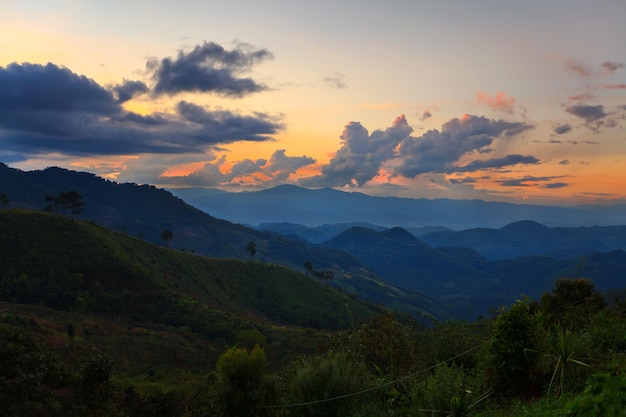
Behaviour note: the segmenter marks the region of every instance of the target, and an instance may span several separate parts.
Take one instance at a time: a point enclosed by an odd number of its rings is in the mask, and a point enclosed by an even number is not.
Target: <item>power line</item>
[[[293,404],[277,405],[256,406],[256,408],[272,409],[273,408],[291,408],[312,405],[334,401],[360,395],[386,387],[414,377],[420,374],[427,372],[467,354],[483,346],[486,343],[482,343],[467,350],[448,359],[431,366],[418,371],[385,383],[359,391],[330,398],[306,402],[297,403]]]

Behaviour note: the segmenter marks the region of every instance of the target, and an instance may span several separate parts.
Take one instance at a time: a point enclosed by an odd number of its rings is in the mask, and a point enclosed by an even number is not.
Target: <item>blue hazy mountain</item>
[[[309,189],[291,185],[283,185],[274,188],[251,192],[228,193],[207,189],[174,189],[170,191],[192,205],[216,217],[238,223],[256,225],[264,223],[293,223],[311,227],[327,224],[364,222],[386,227],[420,228],[427,226],[443,226],[455,230],[460,230],[478,227],[499,228],[521,220],[532,220],[550,227],[605,226],[626,224],[626,205],[601,206],[597,205],[555,206],[493,202],[478,200],[421,199],[371,196],[356,192],[346,192],[328,188],[318,189]]]

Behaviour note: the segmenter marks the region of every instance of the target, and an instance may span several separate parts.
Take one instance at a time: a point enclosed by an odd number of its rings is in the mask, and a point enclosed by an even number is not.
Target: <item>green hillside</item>
[[[333,271],[332,285],[360,299],[377,303],[411,314],[422,314],[444,320],[448,315],[440,303],[414,291],[400,290],[382,282],[357,259],[345,252],[287,238],[279,234],[254,230],[245,226],[218,219],[191,206],[167,191],[146,185],[112,182],[88,173],[55,168],[38,171],[21,171],[0,163],[0,190],[10,199],[9,208],[27,208],[40,211],[48,204],[44,197],[75,189],[84,199],[84,211],[76,218],[89,220],[114,231],[162,246],[161,233],[168,229],[174,234],[169,246],[188,252],[215,258],[249,260],[249,255],[245,249],[248,242],[255,241],[257,251],[255,260],[287,267],[305,273],[304,263],[309,260],[316,271]]]
[[[88,222],[74,221],[60,215],[22,210],[0,211],[0,263],[2,270],[0,277],[0,298],[5,301],[42,305],[63,311],[83,311],[113,315],[140,322],[173,326],[189,326],[193,332],[230,339],[234,325],[262,323],[332,329],[346,328],[363,319],[379,312],[377,308],[360,302],[287,268],[254,261],[211,259],[173,249],[159,247]]]
[[[583,389],[586,383],[596,383],[609,399],[626,392],[625,302],[619,300],[611,309],[589,279],[563,280],[537,301],[523,299],[490,320],[473,323],[449,322],[426,328],[407,316],[396,316],[347,296],[300,273],[258,261],[214,259],[154,245],[90,223],[53,214],[13,209],[0,211],[0,409],[12,416],[221,416],[289,417],[294,416],[415,416],[429,409],[429,414],[486,417],[534,415],[561,416],[567,410],[585,410],[593,392]],[[622,411],[623,405],[603,400],[603,406]],[[554,347],[567,343],[567,352],[552,354]],[[406,234],[396,229],[391,236],[402,239]],[[593,368],[574,365],[592,362]],[[561,367],[560,378],[552,376]],[[569,322],[567,331],[558,327]]]

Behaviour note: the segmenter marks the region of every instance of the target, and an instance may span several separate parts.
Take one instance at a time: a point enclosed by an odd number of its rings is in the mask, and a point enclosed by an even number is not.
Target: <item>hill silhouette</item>
[[[572,258],[597,252],[606,252],[619,249],[626,250],[626,226],[560,227],[547,227],[539,223],[527,220],[512,223],[499,229],[476,228],[459,231],[440,231],[419,235],[420,239],[434,247],[457,246],[473,248],[490,260],[499,260],[531,255],[540,255],[561,258]]]
[[[536,297],[549,290],[557,279],[585,277],[594,280],[598,289],[603,291],[624,286],[620,278],[626,269],[626,253],[621,250],[606,252],[596,252],[572,258],[561,259],[545,256],[522,256],[511,259],[490,261],[473,248],[459,247],[432,247],[402,228],[395,228],[379,231],[358,227],[346,230],[324,244],[330,247],[343,250],[353,255],[384,280],[392,285],[426,294],[443,303],[453,310],[456,317],[471,320],[479,314],[485,315],[490,308],[511,304],[523,294]],[[543,232],[550,229],[534,223],[521,223],[510,226],[509,230],[523,228],[529,236],[534,234],[533,230]],[[496,234],[500,231],[474,229],[472,233]]]

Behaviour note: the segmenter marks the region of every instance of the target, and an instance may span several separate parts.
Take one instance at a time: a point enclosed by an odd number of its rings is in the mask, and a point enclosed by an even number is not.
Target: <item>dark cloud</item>
[[[377,130],[370,134],[359,122],[351,122],[346,125],[341,136],[343,142],[342,146],[331,160],[329,164],[322,167],[322,175],[311,177],[301,180],[302,185],[329,186],[362,185],[376,176],[383,163],[388,160],[394,158],[395,154],[394,150],[402,140],[408,137],[413,130],[408,124],[403,114],[395,119],[391,127],[384,131]]]
[[[556,182],[554,183],[550,183],[545,185],[545,188],[550,189],[556,189],[568,187],[569,185],[568,183],[560,182]]]
[[[253,65],[274,57],[267,49],[256,49],[247,44],[239,43],[230,52],[214,42],[206,42],[187,52],[180,50],[176,59],[164,58],[160,60],[153,58],[148,61],[147,69],[155,84],[152,91],[157,95],[164,94],[172,95],[182,92],[210,92],[229,97],[242,97],[249,94],[267,89],[267,87],[249,78],[241,78],[241,74],[249,72]]]
[[[264,159],[259,159],[255,161],[248,159],[246,159],[235,164],[227,175],[229,181],[235,178],[239,177],[243,177],[257,173],[263,165],[264,166],[268,161]]]
[[[509,137],[531,127],[524,123],[499,120],[493,120],[480,116],[465,115],[462,119],[455,118],[443,124],[441,131],[435,130],[430,130],[419,137],[408,137],[403,140],[398,150],[398,155],[401,161],[400,165],[396,167],[398,173],[410,179],[427,172],[446,173],[463,171],[467,170],[454,165],[463,155],[475,152],[484,153],[489,150],[488,148],[497,137]]]
[[[526,176],[521,178],[501,180],[497,181],[500,185],[507,187],[523,187],[534,186],[538,183],[551,181],[556,178],[560,178],[561,177],[539,176]],[[544,187],[548,188],[549,184]],[[559,188],[558,186],[553,188]],[[558,182],[554,184],[559,184]]]
[[[567,133],[572,130],[572,128],[570,124],[561,124],[563,125],[558,125],[553,128],[553,130],[556,134],[561,135]]]
[[[448,179],[449,182],[453,184],[472,184],[477,182],[477,180],[475,178],[471,177],[466,177],[462,178],[452,178]]]
[[[536,157],[516,154],[511,154],[501,158],[496,158],[484,160],[476,160],[462,167],[457,168],[454,172],[470,172],[487,169],[497,169],[509,166],[521,164],[536,164],[540,162]]]
[[[272,138],[269,135],[274,134],[283,127],[277,118],[268,115],[263,113],[256,113],[252,116],[244,116],[225,110],[219,110],[209,111],[204,107],[185,101],[180,101],[177,106],[178,113],[186,122],[191,122],[193,134],[201,140],[205,140],[209,138],[216,143],[228,143],[241,140],[246,141],[266,141]]]
[[[105,115],[112,115],[120,112],[121,108],[109,91],[103,88],[94,81],[84,76],[80,76],[63,67],[49,63],[45,65],[25,63],[23,64],[11,63],[6,68],[0,67],[0,108],[5,117],[0,114],[1,120],[6,123],[7,119],[18,116],[24,112],[36,112],[43,114],[50,112],[87,112]],[[16,125],[28,121],[15,120]],[[11,114],[9,118],[7,112]]]
[[[601,65],[602,68],[609,73],[613,73],[622,68],[624,68],[624,63],[620,62],[611,61],[607,61],[602,64]]]
[[[559,161],[559,164],[562,165],[569,165],[570,161],[569,163],[569,160],[563,160]]]
[[[113,92],[116,94],[118,103],[123,103],[129,100],[135,96],[135,95],[147,93],[149,90],[145,83],[140,81],[124,80],[122,84],[114,85],[112,88]]]
[[[602,105],[592,105],[580,104],[566,107],[566,111],[570,114],[583,119],[586,123],[590,123],[595,122],[607,116]]]
[[[228,143],[241,140],[262,141],[271,140],[273,134],[284,127],[279,120],[261,113],[245,116],[225,111],[210,111],[194,104],[183,102],[179,103],[176,114],[154,114],[145,116],[124,110],[112,91],[106,89],[87,77],[75,74],[68,69],[52,64],[10,64],[6,68],[0,67],[0,142],[4,153],[31,155],[44,154],[52,152],[75,155],[121,155],[151,153],[169,153],[202,152],[221,143]],[[138,92],[139,85],[128,85],[121,90]]]
[[[380,173],[382,168],[391,176],[400,175],[410,179],[422,174],[435,173],[469,172],[473,170],[494,168],[523,163],[538,163],[537,159],[531,156],[511,155],[501,158],[473,162],[464,167],[455,165],[463,155],[475,153],[490,153],[489,147],[496,138],[508,138],[531,127],[523,123],[488,119],[484,117],[466,115],[459,119],[455,118],[444,124],[441,131],[431,130],[418,137],[411,136],[413,130],[408,124],[404,115],[400,115],[386,131],[377,130],[371,134],[358,122],[352,122],[346,125],[341,137],[343,144],[328,165],[323,166],[321,175],[301,179],[300,183],[306,186],[362,186]]]
[[[347,84],[344,80],[344,75],[339,73],[337,73],[333,76],[329,77],[327,77],[323,79],[324,83],[332,88],[339,89],[343,89],[347,88]]]

